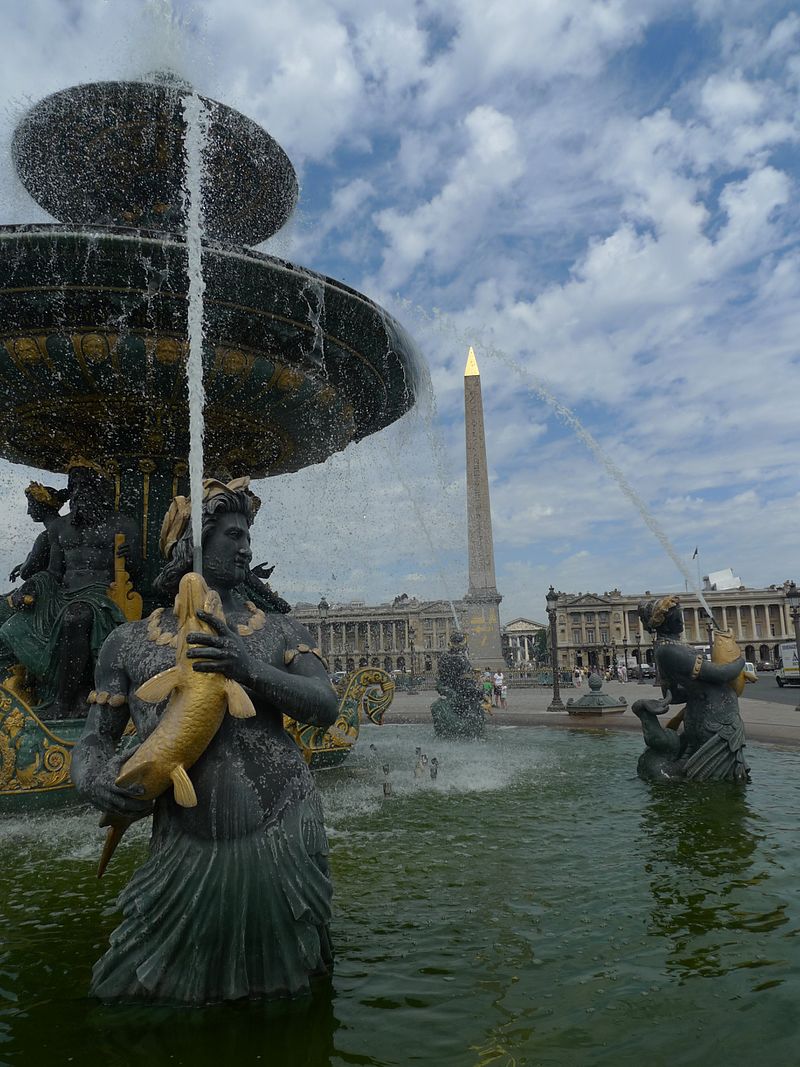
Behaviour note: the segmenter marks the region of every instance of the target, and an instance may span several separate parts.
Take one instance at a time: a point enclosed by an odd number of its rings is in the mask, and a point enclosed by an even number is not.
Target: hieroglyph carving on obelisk
[[[480,376],[474,352],[470,346],[464,377],[466,455],[466,484],[469,572],[469,589],[465,600],[468,612],[467,623],[471,659],[475,667],[495,669],[504,665],[499,618],[499,605],[502,599],[496,588],[491,513]]]

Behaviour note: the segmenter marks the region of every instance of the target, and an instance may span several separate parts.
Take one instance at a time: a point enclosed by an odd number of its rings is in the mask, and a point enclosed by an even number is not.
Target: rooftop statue
[[[640,718],[647,748],[638,761],[638,775],[644,779],[700,781],[719,780],[742,782],[749,780],[749,770],[744,757],[745,735],[737,698],[744,684],[744,661],[730,633],[717,631],[710,662],[704,654],[682,642],[683,618],[678,596],[672,595],[639,604],[639,614],[645,629],[655,634],[655,660],[664,696],[660,699],[635,700],[631,710]],[[657,718],[676,704],[686,705],[665,727]]]
[[[203,577],[219,609],[195,612],[204,629],[183,634],[177,664],[180,622],[173,607],[156,610],[148,619],[116,628],[102,649],[86,728],[73,753],[73,777],[79,790],[106,815],[123,823],[154,813],[149,857],[119,898],[123,921],[112,935],[110,948],[94,968],[91,992],[102,999],[138,998],[202,1003],[246,997],[291,995],[307,989],[312,976],[328,974],[332,963],[328,927],[331,897],[327,844],[318,794],[301,752],[282,727],[284,711],[301,722],[327,728],[337,716],[337,700],[320,653],[307,630],[281,611],[264,612],[240,594],[251,564],[250,529],[257,506],[244,477],[228,485],[206,480],[203,507]],[[176,665],[208,679],[209,693],[217,693],[220,676],[243,687],[252,705],[224,715],[206,748],[184,772],[166,776],[167,789],[152,800],[149,766],[166,750],[154,744],[145,760],[145,746],[164,728],[173,694],[184,684],[176,681]],[[175,510],[166,519],[175,536],[157,583],[164,594],[174,595],[193,564],[189,515],[175,525]],[[129,718],[133,720],[143,756],[115,752]],[[186,598],[183,586],[174,606],[181,610]],[[167,770],[175,770],[175,753],[171,747]]]

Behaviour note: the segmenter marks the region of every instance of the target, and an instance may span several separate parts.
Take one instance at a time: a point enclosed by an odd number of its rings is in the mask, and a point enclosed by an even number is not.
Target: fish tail
[[[97,869],[97,878],[101,879],[123,835],[131,824],[129,820],[114,820],[109,816],[105,816],[99,825],[108,825],[108,831]]]

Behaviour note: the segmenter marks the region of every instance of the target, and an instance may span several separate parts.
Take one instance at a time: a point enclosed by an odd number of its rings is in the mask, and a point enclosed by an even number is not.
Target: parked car
[[[776,664],[771,661],[767,660],[761,660],[756,664],[758,672],[765,672],[772,671],[776,670]]]
[[[654,665],[646,663],[641,664],[641,677],[646,678],[655,678],[656,673]]]

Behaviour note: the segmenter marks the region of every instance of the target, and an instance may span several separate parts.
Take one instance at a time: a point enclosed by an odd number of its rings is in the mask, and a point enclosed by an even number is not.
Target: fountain
[[[798,908],[796,753],[755,749],[756,787],[677,790],[643,783],[627,773],[638,743],[624,734],[492,729],[484,745],[451,741],[440,773],[414,775],[408,752],[437,744],[426,727],[366,727],[371,745],[321,780],[337,888],[338,968],[330,987],[276,1008],[249,1003],[207,1009],[100,1007],[85,998],[89,966],[112,926],[107,906],[145,857],[143,825],[133,826],[103,883],[96,882],[95,818],[76,811],[3,820],[0,835],[9,861],[0,869],[0,910],[4,930],[0,990],[0,1039],[9,1062],[99,1060],[113,1067],[129,1061],[131,1048],[150,1060],[389,1064],[407,1059],[430,1065],[665,1061],[746,1062],[764,1054],[774,1063],[794,1063]],[[176,173],[172,199],[147,198],[146,181],[126,203],[100,204],[90,223],[63,203],[57,213],[68,225],[5,228],[0,236],[19,299],[4,286],[1,371],[11,417],[1,432],[3,455],[62,473],[78,451],[110,472],[116,513],[134,516],[141,534],[144,610],[154,607],[160,513],[187,485],[188,417],[184,376],[188,285]],[[202,248],[208,279],[204,369],[208,394],[208,469],[226,477],[299,468],[368,428],[354,425],[357,410],[383,426],[413,399],[413,346],[378,308],[335,283],[224,242],[254,240],[229,220]],[[342,309],[350,298],[354,317],[376,330],[371,356]],[[138,149],[167,166],[163,153],[141,136]],[[320,426],[322,441],[300,440],[298,426]],[[167,124],[179,142],[182,128],[177,102]],[[16,690],[7,686],[0,695],[5,721]],[[51,125],[52,136],[69,139],[72,124]],[[127,560],[114,570],[125,587]],[[70,181],[86,191],[91,174]],[[381,394],[380,381],[396,390],[393,399]],[[360,372],[376,389],[359,389]],[[73,126],[91,129],[91,114]]]
[[[4,271],[0,297],[0,384],[7,414],[0,432],[0,457],[70,476],[74,528],[84,512],[103,517],[103,542],[92,546],[97,581],[116,579],[115,599],[100,591],[98,603],[113,625],[149,612],[160,603],[153,582],[161,567],[160,529],[167,507],[189,487],[190,427],[203,403],[205,473],[224,478],[265,477],[300,470],[391,424],[413,405],[419,377],[419,355],[408,333],[381,308],[343,284],[246,247],[264,241],[287,221],[297,200],[297,179],[287,155],[263,129],[223,104],[204,98],[171,74],[158,74],[145,81],[80,85],[56,93],[30,108],[15,132],[12,151],[19,177],[36,200],[62,222],[0,227]],[[0,690],[0,727],[8,741],[0,783],[0,804],[25,796],[41,804],[60,803],[69,788],[70,753],[92,684],[88,668],[57,707],[49,698],[58,669],[54,650],[43,672],[11,670]],[[247,593],[263,607],[276,611],[274,595],[252,574]],[[99,645],[84,635],[81,662],[95,658]],[[338,728],[338,754],[349,748]],[[199,241],[200,191],[204,239]],[[80,490],[91,505],[73,503]]]

